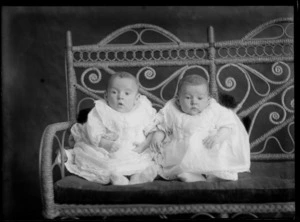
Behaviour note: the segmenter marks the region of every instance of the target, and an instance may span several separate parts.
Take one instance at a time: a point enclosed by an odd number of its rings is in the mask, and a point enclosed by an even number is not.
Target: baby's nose
[[[119,99],[123,99],[124,97],[125,96],[121,93],[119,93],[117,98]]]
[[[197,99],[192,99],[191,102],[192,105],[194,105],[198,103],[196,100]]]

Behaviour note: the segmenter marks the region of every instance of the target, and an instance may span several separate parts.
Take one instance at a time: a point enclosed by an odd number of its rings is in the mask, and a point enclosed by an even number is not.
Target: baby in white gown
[[[67,170],[72,173],[80,176],[90,181],[98,182],[102,184],[124,185],[131,184],[135,184],[153,181],[157,174],[157,169],[154,163],[150,149],[148,149],[151,137],[151,133],[145,131],[148,125],[153,122],[156,112],[151,103],[146,97],[138,93],[139,84],[134,76],[126,72],[120,72],[115,74],[110,78],[106,95],[106,100],[99,100],[95,101],[95,106],[88,114],[87,122],[83,124],[77,123],[72,126],[71,131],[75,141],[74,148],[66,150],[67,161],[65,163]]]
[[[238,180],[238,172],[247,172],[250,168],[250,150],[249,137],[244,126],[236,114],[231,110],[222,106],[214,99],[210,96],[208,83],[205,79],[198,75],[190,75],[183,78],[179,83],[177,96],[166,103],[166,104],[158,113],[156,119],[158,131],[154,133],[151,144],[160,154],[156,156],[156,161],[161,167],[159,175],[166,179],[179,179],[186,182],[201,181],[215,181],[220,179],[231,180]]]

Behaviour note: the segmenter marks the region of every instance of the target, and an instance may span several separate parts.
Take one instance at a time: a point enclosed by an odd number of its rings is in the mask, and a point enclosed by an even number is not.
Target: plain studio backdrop
[[[40,197],[38,173],[38,161],[40,140],[44,129],[49,124],[67,121],[67,104],[64,61],[66,30],[72,30],[73,45],[88,44],[95,44],[115,30],[127,25],[138,23],[147,23],[159,26],[172,33],[184,42],[207,42],[207,28],[212,25],[215,29],[216,41],[222,41],[240,39],[252,30],[263,23],[278,18],[294,16],[294,6],[167,6],[130,6],[125,7],[113,6],[111,7],[2,7],[2,128],[3,146],[2,165],[2,197],[3,219],[40,219],[42,209]]]

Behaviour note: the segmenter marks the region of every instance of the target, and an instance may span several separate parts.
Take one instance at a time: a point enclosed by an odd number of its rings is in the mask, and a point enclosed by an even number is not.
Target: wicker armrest
[[[74,122],[61,122],[59,123],[55,123],[47,126],[44,131],[41,140],[39,154],[39,168],[40,188],[42,200],[44,208],[44,212],[50,213],[48,209],[47,211],[47,207],[53,209],[54,201],[53,182],[52,161],[53,143],[56,133],[68,129]]]

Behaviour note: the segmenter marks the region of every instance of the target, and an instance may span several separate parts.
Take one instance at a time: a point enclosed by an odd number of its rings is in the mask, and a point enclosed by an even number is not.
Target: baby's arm
[[[213,148],[216,144],[221,144],[230,137],[232,130],[230,127],[226,127],[224,126],[220,128],[219,128],[217,132],[215,134],[209,135],[203,140],[203,143],[206,148],[209,149]]]
[[[165,136],[165,132],[161,130],[158,130],[154,132],[152,138],[150,146],[154,147],[157,151],[160,151],[161,145],[162,147],[163,139],[164,141],[166,134]]]
[[[149,145],[153,135],[153,133],[149,133],[146,138],[142,143],[136,144],[135,143],[136,147],[132,150],[138,153],[142,153],[148,146],[149,148]]]
[[[236,117],[235,119],[236,114],[231,110],[216,103],[211,106],[215,119],[214,119],[217,132],[208,136],[208,137],[203,140],[203,144],[209,149],[213,148],[216,144],[221,144],[225,141],[227,140],[231,140],[233,134],[235,134],[237,124],[236,121]]]
[[[137,144],[137,146],[133,151],[140,153],[142,153],[147,147],[152,146],[158,150],[159,150],[165,137],[165,133],[163,131],[159,130],[154,132],[149,133],[146,139],[146,140],[139,144]]]
[[[156,125],[154,133],[153,131],[153,136],[151,142],[150,141],[150,146],[155,149],[156,149],[156,151],[160,152],[161,150],[162,145],[168,134],[169,134],[167,130],[166,132],[167,125],[165,119],[165,108],[162,108],[156,116]]]
[[[86,123],[86,131],[88,139],[91,145],[98,147],[103,148],[109,152],[115,152],[118,148],[120,146],[117,146],[116,141],[118,139],[118,135],[115,134],[107,130],[104,125],[102,121],[102,118],[98,113],[96,108],[93,108],[88,115],[88,119]]]
[[[159,147],[160,147],[162,142],[165,137],[165,133],[163,131],[159,130],[157,126],[163,121],[163,118],[161,113],[158,113],[150,124],[144,130],[144,134],[147,135],[145,141],[139,144],[137,144],[137,147],[133,150],[139,153],[143,152],[146,148],[153,146],[157,149]]]

